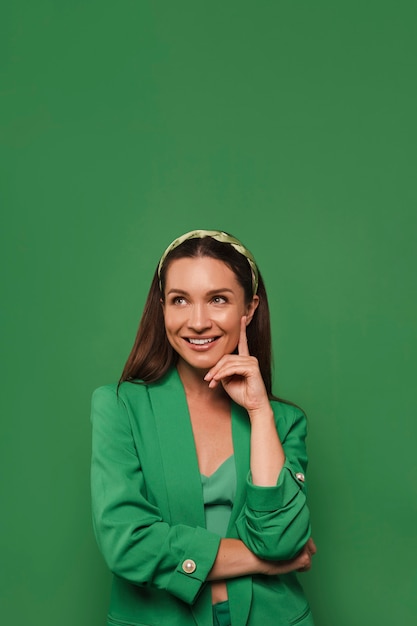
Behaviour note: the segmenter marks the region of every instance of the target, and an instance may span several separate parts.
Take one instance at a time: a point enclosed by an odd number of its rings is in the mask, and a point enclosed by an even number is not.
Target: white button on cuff
[[[196,562],[191,559],[186,559],[182,564],[182,570],[187,574],[192,574],[196,569]]]
[[[302,482],[305,482],[305,477],[303,473],[299,472],[300,473],[296,473],[295,475],[298,480]]]

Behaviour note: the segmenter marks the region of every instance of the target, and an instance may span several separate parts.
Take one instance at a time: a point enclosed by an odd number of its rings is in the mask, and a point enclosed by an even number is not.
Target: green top
[[[236,472],[234,455],[232,455],[221,464],[214,473],[209,476],[201,475],[201,480],[203,492],[204,507],[207,530],[216,533],[222,537],[226,536],[227,530],[236,493]]]

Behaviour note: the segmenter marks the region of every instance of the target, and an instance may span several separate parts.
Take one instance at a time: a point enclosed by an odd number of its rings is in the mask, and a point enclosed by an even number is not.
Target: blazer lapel
[[[250,465],[250,424],[248,415],[245,409],[232,401],[232,432],[235,461],[237,480],[237,489],[228,529],[228,536],[233,536],[233,531],[233,527],[245,503],[246,497],[246,481]]]
[[[183,386],[175,367],[161,381],[149,386],[149,393],[159,441],[171,519],[171,523],[184,523],[195,526],[205,527],[204,507],[199,469],[189,413]]]

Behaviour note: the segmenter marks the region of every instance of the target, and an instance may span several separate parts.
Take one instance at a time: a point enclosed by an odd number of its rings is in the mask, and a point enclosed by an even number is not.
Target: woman
[[[305,494],[305,417],[298,408],[275,399],[271,390],[271,346],[268,305],[264,284],[253,257],[238,239],[219,231],[192,231],[175,240],[165,251],[155,273],[134,345],[118,384],[101,387],[94,393],[92,408],[93,436],[92,482],[94,526],[98,544],[114,576],[108,625],[223,626],[313,625],[311,613],[295,572],[308,570],[315,551]]]

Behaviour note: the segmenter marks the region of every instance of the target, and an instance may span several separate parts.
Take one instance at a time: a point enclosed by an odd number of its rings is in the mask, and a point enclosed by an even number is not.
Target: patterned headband
[[[162,267],[168,254],[173,250],[179,246],[185,241],[190,239],[201,238],[208,236],[222,243],[228,243],[236,250],[246,258],[250,266],[252,277],[252,285],[253,295],[257,294],[258,284],[258,271],[254,257],[246,247],[236,238],[222,231],[214,230],[193,230],[181,236],[173,241],[166,249],[162,256],[158,266],[158,274],[161,291],[162,291],[161,282],[160,278]]]

